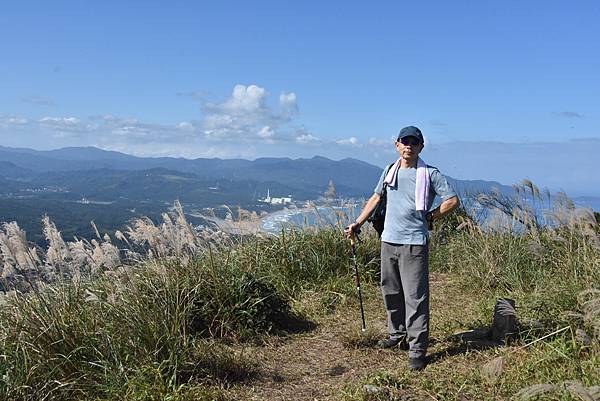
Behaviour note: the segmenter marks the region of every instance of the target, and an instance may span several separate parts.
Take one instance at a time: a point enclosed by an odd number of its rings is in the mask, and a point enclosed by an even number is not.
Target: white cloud
[[[114,146],[131,143],[141,146],[157,143],[165,144],[174,143],[188,144],[197,139],[199,130],[194,122],[182,122],[172,125],[143,123],[137,119],[128,117],[124,118],[111,115],[102,115],[82,119],[70,116],[47,116],[35,120],[17,116],[0,119],[0,138],[9,146],[20,140],[27,143],[22,143],[15,146],[46,146],[47,138],[54,138],[54,146],[87,146],[91,145],[106,146]],[[10,142],[3,139],[4,133],[11,137]],[[15,136],[16,131],[20,134]]]
[[[370,137],[368,141],[368,144],[372,146],[384,148],[392,148],[393,150],[394,146],[395,138],[391,137],[382,139],[383,138]]]
[[[266,126],[262,127],[258,134],[260,138],[270,138],[274,136],[275,134],[274,130],[270,127],[269,126]]]
[[[192,130],[194,129],[194,125],[192,123],[188,122],[181,122],[176,125],[177,127],[178,128],[184,130]]]
[[[256,111],[264,108],[264,101],[267,95],[266,89],[253,85],[246,86],[237,84],[233,90],[232,97],[223,104],[224,107],[234,112],[249,111]]]
[[[26,124],[30,121],[29,120],[25,118],[17,117],[11,117],[6,120],[6,122],[9,124],[21,125]]]
[[[34,120],[12,115],[12,124],[8,124],[8,118],[0,119],[0,140],[7,146],[31,146],[42,149],[70,146],[93,146],[145,156],[216,157],[236,157],[249,158],[267,156],[311,157],[318,154],[335,158],[348,157],[347,147],[364,147],[356,137],[343,138],[338,141],[324,139],[295,122],[298,117],[298,98],[294,92],[283,92],[272,102],[266,89],[256,85],[236,85],[229,96],[219,102],[203,103],[201,118],[197,121],[179,121],[172,124],[160,124],[148,123],[133,117],[104,114],[83,118],[72,116],[49,116]]]
[[[315,142],[319,141],[319,138],[307,133],[305,133],[298,135],[296,138],[296,142],[307,144],[305,143]]]
[[[50,135],[57,138],[67,138],[80,136],[85,134],[90,128],[86,123],[84,123],[79,119],[75,117],[47,117],[40,118],[38,122],[41,127],[50,131]]]
[[[284,93],[280,94],[279,100],[281,108],[282,108],[283,112],[289,115],[294,115],[298,113],[298,109],[297,100],[296,94],[292,92],[288,93]]]
[[[220,103],[207,103],[203,105],[203,119],[201,123],[201,132],[209,140],[240,140],[248,141],[267,140],[271,141],[278,140],[287,141],[293,138],[287,125],[291,123],[292,118],[297,114],[297,99],[294,93],[282,93],[279,97],[279,110],[268,105],[269,94],[267,90],[256,85],[237,85],[233,88],[231,96]],[[266,131],[264,127],[269,127]]]
[[[337,144],[342,145],[353,146],[357,146],[359,143],[358,139],[356,137],[352,136],[352,137],[346,139],[342,139],[335,141]]]
[[[42,123],[60,126],[75,126],[80,123],[80,120],[74,117],[44,117],[40,119],[41,124]]]
[[[138,119],[130,117],[119,117],[112,115],[108,114],[106,115],[98,116],[94,116],[90,117],[91,120],[100,121],[102,121],[108,124],[112,123],[117,124],[136,124],[139,122]]]

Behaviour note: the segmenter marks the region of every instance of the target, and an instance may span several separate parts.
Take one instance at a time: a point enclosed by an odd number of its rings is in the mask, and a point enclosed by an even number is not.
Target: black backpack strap
[[[386,177],[389,171],[393,166],[396,163],[392,163],[385,169],[384,178],[383,187],[383,191],[385,191],[387,187],[387,183],[385,181],[385,175]]]
[[[369,217],[368,217],[367,221],[371,223],[378,234],[380,238],[384,228],[385,212],[387,204],[387,185],[384,181],[382,190],[379,201]],[[384,175],[384,180],[390,169],[395,163],[391,163],[385,170]]]

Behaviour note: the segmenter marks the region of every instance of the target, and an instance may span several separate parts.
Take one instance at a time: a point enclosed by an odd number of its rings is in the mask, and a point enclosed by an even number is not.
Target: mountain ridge
[[[334,181],[339,195],[352,197],[369,196],[381,173],[382,168],[357,159],[347,157],[337,161],[318,155],[309,158],[263,157],[252,160],[240,159],[203,158],[190,159],[169,157],[141,157],[94,147],[70,147],[43,151],[25,148],[12,148],[0,146],[0,162],[8,162],[14,164],[13,172],[10,178],[31,178],[31,174],[42,174],[52,172],[78,172],[102,169],[117,170],[149,170],[155,168],[163,168],[184,173],[192,173],[203,179],[217,179],[226,178],[264,182],[278,182],[298,191],[321,193],[326,189],[330,179]],[[503,193],[511,193],[512,188],[495,181],[477,180],[460,180],[449,177],[458,192],[464,187],[472,191],[485,191],[497,186]],[[22,169],[22,177],[18,176],[18,168]]]

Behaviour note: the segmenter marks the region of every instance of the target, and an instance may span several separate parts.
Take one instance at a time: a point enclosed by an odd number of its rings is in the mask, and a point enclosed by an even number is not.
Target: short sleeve
[[[374,189],[374,193],[381,195],[382,195],[383,191],[383,183],[386,170],[387,169],[384,169],[376,186]]]
[[[441,174],[437,168],[432,168],[431,175],[430,173],[432,187],[435,192],[443,201],[453,197],[457,195],[454,189],[450,186],[445,176]]]

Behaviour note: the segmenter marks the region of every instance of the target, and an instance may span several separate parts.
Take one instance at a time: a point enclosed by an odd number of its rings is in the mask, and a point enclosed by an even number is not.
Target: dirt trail
[[[254,347],[245,350],[252,360],[257,362],[262,373],[258,380],[233,388],[233,398],[241,400],[299,400],[338,400],[344,397],[344,391],[356,391],[357,386],[362,389],[362,384],[366,383],[368,378],[384,371],[407,372],[407,353],[399,350],[381,350],[375,347],[375,338],[383,338],[386,334],[385,314],[377,288],[370,288],[367,292],[365,302],[368,330],[367,336],[361,337],[360,333],[358,305],[354,308],[350,305],[318,321],[315,329],[304,333],[293,334],[285,338],[273,338],[272,343],[266,346]],[[431,275],[432,309],[453,307],[453,302],[446,297],[448,281],[444,275]],[[441,354],[446,346],[435,340],[430,352]],[[423,394],[419,395],[407,391],[400,399],[424,399]],[[369,344],[358,347],[352,345],[362,339]],[[441,314],[433,312],[434,319]],[[430,366],[425,370],[435,369]]]

